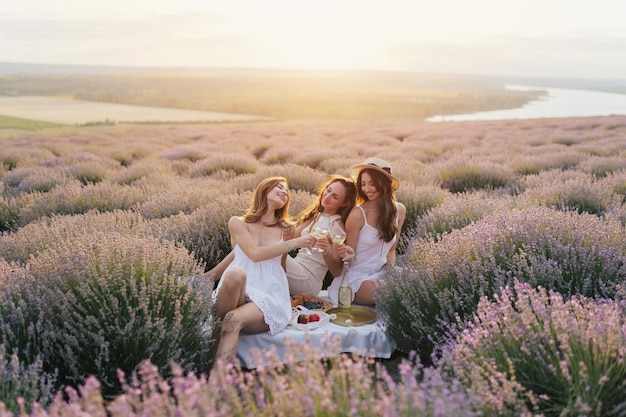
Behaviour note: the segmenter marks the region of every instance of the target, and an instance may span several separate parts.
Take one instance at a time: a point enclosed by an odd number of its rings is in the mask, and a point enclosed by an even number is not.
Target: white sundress
[[[234,250],[235,258],[223,273],[225,274],[231,267],[238,266],[245,270],[247,275],[246,292],[247,298],[257,306],[263,314],[265,322],[269,327],[269,332],[273,335],[283,330],[291,320],[292,314],[291,304],[288,284],[286,275],[281,263],[281,256],[258,262],[252,261],[239,246],[235,245]],[[217,285],[216,292],[219,292],[223,279]]]
[[[305,249],[300,249],[295,259],[288,255],[286,259],[286,272],[291,295],[306,293],[312,296],[316,296],[322,288],[324,279],[328,270],[328,266],[321,252],[314,252],[308,253]],[[316,224],[319,224],[328,228],[334,221],[341,219],[340,215],[336,214],[331,216],[321,216]],[[314,223],[312,223],[302,230],[301,235],[304,236],[311,233],[311,229]]]
[[[365,224],[360,230],[359,237],[355,250],[356,258],[349,268],[348,276],[349,280],[349,285],[352,289],[353,300],[356,293],[364,281],[369,280],[377,280],[383,278],[384,273],[383,268],[387,262],[387,255],[391,247],[396,241],[396,235],[389,243],[382,240],[377,229],[368,223],[364,209],[359,204],[357,207],[362,211]],[[338,301],[338,292],[342,277],[340,276],[333,279],[328,289],[328,294],[333,305],[337,305]]]

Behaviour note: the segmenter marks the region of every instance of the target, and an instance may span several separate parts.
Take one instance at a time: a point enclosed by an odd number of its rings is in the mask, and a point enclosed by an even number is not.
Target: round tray
[[[335,314],[336,318],[331,320],[332,323],[343,326],[358,326],[373,323],[376,319],[376,312],[373,310],[365,307],[357,306],[351,306],[351,314],[344,308],[332,308],[326,311],[327,315]]]

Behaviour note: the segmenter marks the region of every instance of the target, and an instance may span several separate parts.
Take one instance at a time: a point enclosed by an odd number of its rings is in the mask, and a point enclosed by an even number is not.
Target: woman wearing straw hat
[[[345,223],[347,236],[345,244],[338,247],[338,252],[341,257],[351,262],[349,270],[349,284],[352,289],[353,303],[368,305],[375,305],[375,291],[380,279],[384,277],[384,266],[395,264],[395,251],[406,213],[406,206],[396,201],[394,193],[399,187],[399,180],[391,174],[391,165],[385,160],[378,158],[368,158],[364,163],[353,167],[350,173],[357,187],[357,205],[350,213]],[[338,293],[341,277],[334,279],[328,289],[329,297],[335,306],[338,301]]]

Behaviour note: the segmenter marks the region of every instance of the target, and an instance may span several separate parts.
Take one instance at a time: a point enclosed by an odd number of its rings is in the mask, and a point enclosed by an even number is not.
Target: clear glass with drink
[[[319,215],[314,224],[310,225],[310,233],[317,239],[321,239],[326,238],[329,232],[328,230],[329,226],[328,221],[328,217],[321,215]],[[304,249],[306,253],[310,255],[314,252],[320,253],[324,251],[316,246],[318,245],[316,243],[313,247]]]
[[[346,233],[342,227],[336,222],[338,221],[334,221],[330,226],[329,231],[331,238],[332,242],[336,244],[343,244],[346,238]]]

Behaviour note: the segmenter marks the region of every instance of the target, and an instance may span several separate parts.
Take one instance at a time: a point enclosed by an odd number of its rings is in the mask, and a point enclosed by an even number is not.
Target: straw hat
[[[365,169],[370,169],[375,170],[385,175],[391,182],[391,186],[394,191],[398,189],[399,185],[399,180],[391,174],[391,165],[386,161],[382,159],[374,157],[372,157],[365,160],[363,164],[357,165],[351,168],[350,175],[352,179],[356,182],[357,179],[361,171]]]

